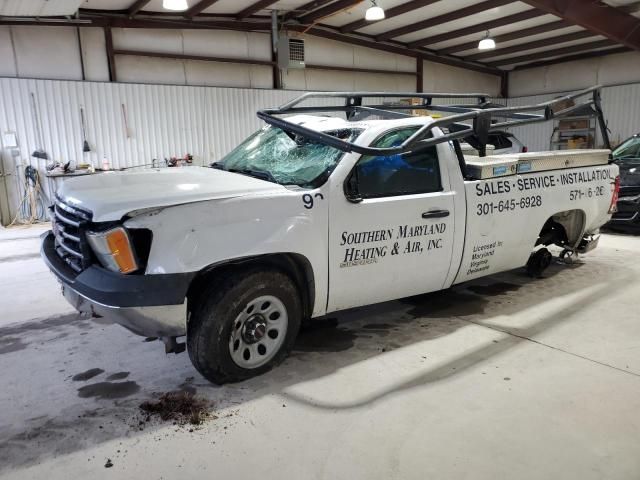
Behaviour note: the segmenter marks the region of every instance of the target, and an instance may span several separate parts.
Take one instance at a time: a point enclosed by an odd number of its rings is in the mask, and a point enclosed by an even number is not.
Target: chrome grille
[[[86,229],[90,223],[92,217],[91,213],[68,204],[57,198],[55,204],[50,207],[50,211],[52,223],[52,228],[55,238],[55,250],[59,257],[77,273],[81,272],[92,263],[92,258],[91,251],[86,241]]]

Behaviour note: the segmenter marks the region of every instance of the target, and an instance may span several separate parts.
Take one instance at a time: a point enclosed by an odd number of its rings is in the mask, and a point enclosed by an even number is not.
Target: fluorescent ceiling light
[[[487,38],[483,39],[479,42],[478,49],[482,50],[486,50],[495,49],[496,44],[494,40],[490,38]]]
[[[374,21],[383,20],[385,17],[385,13],[382,7],[378,6],[375,0],[371,0],[372,5],[366,10],[365,17],[365,21]]]
[[[178,11],[183,11],[188,9],[188,7],[187,0],[163,0],[163,8],[167,10]]]
[[[494,40],[490,37],[490,33],[488,30],[485,37],[479,42],[478,47],[479,50],[488,50],[495,49],[496,45]]]

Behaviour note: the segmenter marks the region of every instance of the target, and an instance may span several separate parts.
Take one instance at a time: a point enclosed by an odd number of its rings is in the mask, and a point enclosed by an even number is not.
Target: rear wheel
[[[191,361],[199,372],[209,380],[218,384],[243,380],[266,372],[281,362],[291,350],[299,329],[302,311],[299,294],[292,280],[285,274],[277,270],[252,270],[232,274],[220,282],[213,283],[202,290],[196,299],[189,322],[187,336],[187,345]]]

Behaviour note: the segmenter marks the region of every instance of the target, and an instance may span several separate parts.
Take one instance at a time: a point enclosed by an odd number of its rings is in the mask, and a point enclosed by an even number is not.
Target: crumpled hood
[[[193,202],[283,191],[285,187],[269,182],[243,175],[210,168],[196,166],[155,169],[149,169],[127,172],[108,172],[65,180],[58,192],[58,196],[71,205],[83,208],[92,212],[94,221],[114,221],[120,219],[129,212],[149,208],[170,206]]]

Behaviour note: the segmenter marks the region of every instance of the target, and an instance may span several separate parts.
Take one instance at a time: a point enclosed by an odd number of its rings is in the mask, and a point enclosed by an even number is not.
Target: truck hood
[[[62,200],[70,204],[92,212],[94,221],[114,221],[133,211],[151,208],[164,207],[207,200],[222,199],[272,192],[279,192],[286,190],[284,186],[243,175],[204,167],[181,167],[177,168],[147,169],[133,172],[108,172],[66,180],[57,193]]]

